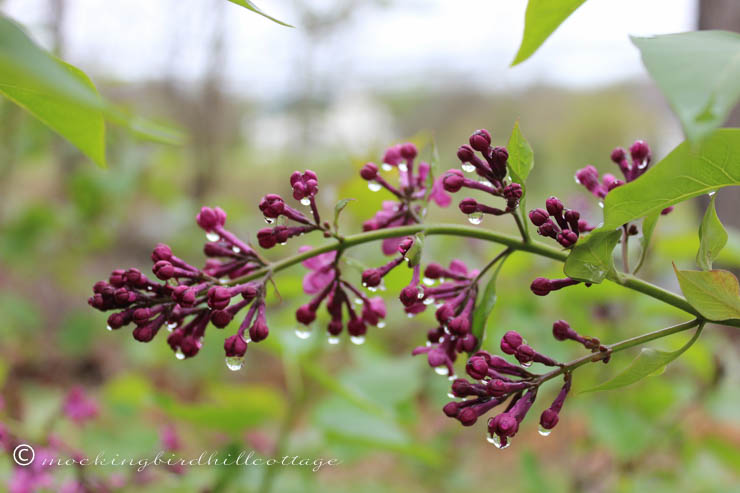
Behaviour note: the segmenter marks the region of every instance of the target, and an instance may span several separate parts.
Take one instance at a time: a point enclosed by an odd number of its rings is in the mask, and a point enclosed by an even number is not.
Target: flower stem
[[[566,260],[568,252],[534,241],[527,241],[508,235],[475,227],[452,224],[416,224],[392,228],[383,229],[346,236],[342,242],[334,241],[321,246],[280,260],[270,264],[247,275],[228,281],[225,285],[235,285],[259,278],[269,273],[276,273],[315,256],[334,250],[341,251],[358,245],[396,237],[411,236],[422,231],[427,236],[440,235],[473,238],[489,241],[506,246],[512,251],[523,251],[562,262]],[[620,274],[619,278],[613,281],[627,288],[644,294],[700,318],[703,316],[681,296],[628,274]],[[730,326],[740,327],[740,319],[718,322]]]

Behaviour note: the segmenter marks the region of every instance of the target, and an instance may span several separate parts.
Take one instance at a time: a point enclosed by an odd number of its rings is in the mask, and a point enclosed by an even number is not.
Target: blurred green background
[[[150,271],[149,252],[157,242],[169,243],[179,257],[200,266],[203,235],[193,218],[202,205],[220,206],[228,212],[228,227],[244,238],[264,225],[256,203],[265,192],[288,194],[288,176],[294,169],[314,169],[320,177],[319,204],[327,217],[339,198],[355,198],[342,216],[343,231],[355,231],[381,204],[383,193],[371,193],[357,175],[364,161],[380,159],[385,145],[411,139],[423,145],[422,158],[430,159],[433,140],[441,157],[437,173],[457,166],[455,151],[477,127],[490,129],[497,145],[504,145],[517,118],[536,155],[527,204],[533,208],[554,193],[596,223],[602,215],[595,200],[573,181],[574,170],[592,163],[603,172],[617,171],[608,158],[612,148],[643,138],[660,158],[679,140],[678,125],[653,86],[643,78],[571,89],[542,80],[509,91],[486,91],[466,76],[441,84],[376,85],[347,96],[314,89],[265,100],[231,89],[215,65],[186,85],[167,75],[125,81],[110,73],[92,73],[101,93],[141,114],[168,120],[187,131],[189,143],[178,148],[140,142],[118,128],[108,126],[108,170],[99,169],[37,121],[6,100],[0,101],[0,381],[3,403],[0,419],[13,433],[31,443],[45,444],[50,432],[86,456],[103,450],[129,457],[151,457],[161,449],[159,434],[164,425],[174,425],[182,443],[181,456],[196,457],[203,451],[255,450],[259,455],[339,458],[343,464],[314,471],[290,467],[252,468],[192,467],[180,475],[161,467],[138,476],[130,469],[92,468],[83,473],[107,478],[113,473],[132,476],[125,491],[421,492],[471,490],[551,492],[670,491],[739,491],[740,447],[738,336],[736,330],[709,325],[697,343],[663,373],[618,391],[578,395],[578,391],[608,378],[632,359],[637,350],[617,354],[609,365],[594,365],[578,370],[558,428],[547,438],[537,435],[536,415],[557,391],[557,384],[546,389],[509,449],[500,452],[485,441],[485,420],[468,429],[442,415],[449,384],[410,353],[433,324],[432,312],[407,320],[396,297],[388,295],[389,316],[386,328],[369,330],[366,344],[329,346],[321,333],[302,341],[295,336],[294,311],[306,299],[300,285],[304,270],[300,265],[277,275],[280,298],[271,294],[268,318],[271,334],[265,343],[251,345],[242,371],[230,372],[223,363],[222,333],[210,327],[201,353],[193,360],[177,361],[161,335],[149,345],[135,342],[126,329],[111,334],[104,329],[106,316],[86,306],[92,284],[116,268],[136,267]],[[535,348],[565,361],[581,354],[576,346],[554,341],[549,327],[560,318],[608,343],[682,321],[681,313],[613,285],[575,286],[539,299],[527,289],[536,276],[560,277],[560,265],[517,252],[507,261],[499,279],[499,296],[483,347],[495,352],[499,337],[510,328],[521,331]],[[675,291],[670,262],[693,269],[700,206],[686,202],[660,221],[652,254],[641,275]],[[425,259],[448,263],[451,253],[478,267],[499,250],[495,245],[436,236],[426,242]],[[42,19],[32,30],[63,54],[66,35],[85,26],[54,23],[76,1],[33,2]],[[100,417],[80,427],[63,418],[58,410],[68,391],[79,384],[100,404]],[[307,31],[319,24],[315,42],[332,44],[333,17],[295,2],[282,16]],[[740,239],[734,231],[717,264],[723,268],[740,269]],[[368,266],[383,262],[377,245],[364,245],[348,253]],[[454,208],[430,211],[429,221],[464,222],[464,217]],[[396,269],[387,281],[388,293],[396,293],[408,282],[409,271]],[[486,218],[481,227],[516,233],[504,218]],[[678,349],[690,336],[682,333],[654,346]],[[307,88],[318,81],[310,62],[298,76]],[[298,241],[265,253],[272,259],[296,252]],[[223,59],[224,40],[210,38],[213,60]],[[0,458],[0,480],[12,476],[12,459]],[[72,468],[57,468],[55,486],[77,473]],[[393,10],[392,2],[372,7]],[[349,276],[359,282],[358,269]]]

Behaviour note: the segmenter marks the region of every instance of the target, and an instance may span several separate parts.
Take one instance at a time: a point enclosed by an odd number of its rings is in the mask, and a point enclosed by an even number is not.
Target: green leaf
[[[228,0],[230,2],[243,7],[281,25],[288,27],[295,27],[291,25],[270,16],[257,7],[254,3],[249,0]]]
[[[496,284],[498,275],[508,255],[505,255],[500,261],[488,282],[482,296],[478,298],[478,302],[474,311],[471,327],[471,331],[478,341],[477,345],[478,347],[482,344],[486,331],[486,323],[495,306],[497,298],[496,289]]]
[[[338,223],[339,217],[341,213],[346,207],[350,202],[357,199],[351,198],[346,198],[337,202],[335,206],[334,213],[334,219],[333,223],[335,232],[338,232]]]
[[[529,0],[525,15],[525,24],[523,38],[517,54],[511,65],[516,65],[529,58],[560,25],[579,7],[583,4],[586,0]]]
[[[595,387],[588,389],[582,392],[591,392],[616,389],[630,385],[639,381],[648,376],[656,376],[661,374],[664,370],[665,366],[677,358],[696,342],[704,325],[700,325],[691,339],[677,351],[671,352],[662,351],[650,348],[643,348],[638,356],[620,373],[611,379]]]
[[[645,261],[652,236],[658,220],[660,216],[660,212],[655,212],[643,218],[642,229],[642,235],[640,239],[640,244],[641,248],[640,257],[633,273],[637,273],[640,269]]]
[[[102,167],[106,167],[105,148],[105,122],[101,111],[96,109],[78,105],[74,102],[47,92],[42,92],[24,87],[0,84],[0,93],[29,112],[43,123],[66,139],[97,164]],[[63,67],[74,77],[78,79],[97,95],[97,90],[88,77],[81,71],[70,65],[60,62]]]
[[[522,220],[524,230],[528,235],[528,219],[526,216],[526,181],[531,170],[534,164],[534,158],[532,149],[528,142],[521,133],[518,120],[513,129],[508,144],[507,149],[509,153],[508,164],[508,168],[513,182],[519,183],[522,188],[522,196],[518,207]]]
[[[680,120],[687,138],[694,142],[706,136],[723,123],[740,97],[740,34],[726,31],[695,31],[690,32],[657,36],[646,38],[632,37],[632,41],[641,52],[644,65],[667,99]]]
[[[671,153],[636,180],[614,189],[605,198],[603,229],[615,229],[628,222],[661,210],[671,205],[723,187],[740,185],[740,129],[719,129],[692,150],[688,142],[684,142],[675,148]]]
[[[699,230],[700,246],[696,258],[697,264],[704,270],[711,270],[713,261],[726,244],[728,239],[728,235],[717,215],[715,205],[716,194],[713,194],[702,221]]]
[[[585,282],[599,283],[609,276],[616,276],[613,260],[612,253],[621,236],[621,232],[617,230],[610,231],[594,231],[584,238],[579,239],[566,260],[564,267],[564,272],[568,277]]]
[[[722,270],[699,271],[689,270],[678,270],[674,265],[674,270],[678,279],[681,290],[688,301],[698,312],[708,320],[719,321],[734,319],[740,319],[740,289],[737,278],[730,272]]]

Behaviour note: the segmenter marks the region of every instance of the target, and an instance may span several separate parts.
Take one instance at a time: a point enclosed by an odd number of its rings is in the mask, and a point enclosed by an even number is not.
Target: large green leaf
[[[516,65],[529,58],[560,25],[579,7],[583,4],[586,0],[529,0],[525,15],[525,24],[523,38],[517,54],[511,65]]]
[[[693,141],[700,139],[722,124],[740,97],[740,34],[724,31],[697,31],[644,38],[633,37],[632,41],[639,48],[646,68],[668,100],[681,122],[687,137]]]
[[[262,16],[279,24],[288,27],[294,27],[267,14],[256,6],[254,3],[249,0],[229,0],[230,2],[243,7]]]
[[[20,26],[6,17],[0,15],[0,93],[17,103],[75,145],[98,164],[104,163],[104,132],[103,117],[124,126],[140,137],[167,143],[178,143],[183,140],[180,131],[130,115],[101,98],[89,78],[82,71],[63,62],[36,45],[27,35]]]
[[[80,105],[68,99],[59,97],[48,92],[16,85],[7,85],[0,82],[0,93],[28,111],[42,122],[65,138],[93,161],[100,166],[105,167],[106,163],[105,154],[105,122],[100,110]],[[92,93],[97,94],[96,88],[87,76],[81,71],[70,65],[62,63],[63,67],[74,77],[87,86]]]
[[[479,296],[473,315],[471,327],[471,331],[478,341],[477,346],[480,347],[485,336],[486,330],[486,324],[489,317],[494,308],[497,299],[496,288],[496,284],[499,273],[508,255],[499,261],[499,263],[488,282],[482,296]]]
[[[702,329],[701,325],[696,331],[693,337],[683,346],[679,350],[671,352],[662,351],[650,348],[643,348],[637,358],[632,361],[628,367],[611,379],[595,387],[583,391],[588,392],[610,390],[630,385],[648,376],[661,373],[665,366],[677,358],[693,345],[698,338]]]
[[[730,272],[722,270],[699,271],[689,270],[678,270],[674,264],[674,269],[682,291],[688,302],[703,316],[709,320],[720,321],[734,319],[740,319],[740,289],[737,278]]]
[[[671,153],[636,180],[612,190],[605,198],[604,217],[604,229],[615,229],[628,222],[661,210],[671,205],[723,187],[740,185],[740,129],[719,129],[705,139],[693,150],[687,141],[679,145]]]
[[[696,258],[697,264],[704,270],[711,270],[713,261],[728,241],[728,235],[717,215],[715,205],[716,194],[712,196],[699,229],[700,246]]]
[[[613,261],[612,253],[620,238],[621,233],[618,229],[610,231],[594,231],[578,241],[566,260],[564,267],[564,272],[568,277],[585,282],[600,283],[608,276],[612,276],[616,274]]]
[[[525,233],[528,233],[528,221],[526,215],[526,181],[531,170],[534,164],[534,158],[532,148],[522,134],[519,127],[519,122],[517,121],[512,131],[507,148],[509,154],[508,161],[508,168],[513,182],[520,183],[523,193],[519,205],[517,213],[520,214]]]

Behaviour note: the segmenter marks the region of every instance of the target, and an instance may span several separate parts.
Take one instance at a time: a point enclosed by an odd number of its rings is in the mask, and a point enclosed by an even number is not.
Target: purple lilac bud
[[[469,139],[470,145],[474,150],[485,153],[487,152],[491,144],[491,135],[487,130],[483,129],[479,129],[474,132]]]

